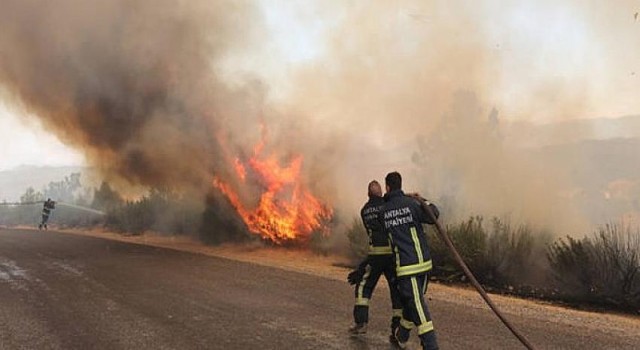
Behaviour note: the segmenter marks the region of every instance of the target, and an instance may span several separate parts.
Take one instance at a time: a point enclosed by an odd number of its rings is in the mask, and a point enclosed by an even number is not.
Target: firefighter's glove
[[[354,285],[360,283],[363,279],[365,273],[365,269],[356,269],[354,270],[348,274],[347,281],[348,279],[349,284]]]

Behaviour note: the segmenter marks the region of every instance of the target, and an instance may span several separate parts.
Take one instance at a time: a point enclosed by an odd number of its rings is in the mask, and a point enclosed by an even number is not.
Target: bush
[[[482,217],[477,216],[453,225],[447,225],[447,231],[454,245],[463,259],[480,282],[492,287],[513,289],[528,284],[536,283],[546,273],[545,250],[551,236],[543,231],[535,232],[530,226],[522,225],[515,228],[507,221],[496,218],[492,218],[490,227],[486,228]],[[429,232],[431,252],[434,263],[434,276],[445,280],[466,279],[446,246],[435,234],[431,228]]]
[[[569,237],[560,240],[550,246],[547,255],[556,281],[562,294],[567,298],[574,299],[578,301],[607,305],[626,310],[640,310],[640,231],[633,232],[628,228],[624,228],[616,224],[609,224],[601,228],[590,237],[586,236],[580,240]]]
[[[349,241],[350,249],[353,255],[353,261],[360,261],[366,257],[368,253],[369,245],[369,239],[365,228],[360,218],[355,216],[352,220],[351,224],[346,231],[346,235]]]
[[[55,225],[55,227],[63,228],[69,228],[92,227],[97,226],[103,222],[103,216],[98,214],[81,210],[62,204],[57,204],[55,210],[52,211],[49,221],[49,226]]]
[[[516,295],[558,299],[570,303],[600,305],[627,312],[640,313],[640,229],[634,232],[620,225],[610,224],[600,228],[590,236],[579,239],[568,237],[554,241],[551,233],[526,225],[513,226],[506,220],[493,218],[487,226],[482,217],[476,216],[455,224],[447,224],[447,231],[456,248],[478,280],[486,287]],[[432,273],[438,279],[447,281],[464,280],[463,274],[444,243],[436,235],[434,229],[429,228],[427,232],[434,268]],[[361,257],[367,254],[367,236],[359,219],[354,219],[347,231],[352,254]]]
[[[546,247],[553,241],[550,233],[540,230],[536,230],[525,223],[514,228],[508,221],[503,221],[497,218],[492,219],[492,229],[488,235],[483,274],[485,282],[500,286],[519,286],[543,282],[544,276],[547,275],[548,265],[545,258]]]
[[[486,239],[487,235],[482,225],[482,217],[470,217],[468,220],[454,225],[447,225],[446,228],[450,238],[461,256],[475,274],[478,272],[483,264],[486,247]],[[460,279],[463,274],[444,242],[436,235],[434,229],[429,229],[428,234],[430,246],[430,251],[434,265],[433,275],[446,280]]]
[[[199,231],[199,237],[204,243],[215,245],[231,241],[242,241],[257,238],[257,236],[250,234],[246,228],[246,226],[239,215],[229,215],[235,211],[228,200],[220,193],[209,193],[206,198],[205,207],[201,215],[201,225]]]
[[[200,226],[202,213],[202,209],[196,203],[185,196],[176,195],[166,191],[152,190],[148,194],[137,200],[111,207],[107,212],[105,226],[116,231],[138,234],[148,231],[171,234],[196,234]]]

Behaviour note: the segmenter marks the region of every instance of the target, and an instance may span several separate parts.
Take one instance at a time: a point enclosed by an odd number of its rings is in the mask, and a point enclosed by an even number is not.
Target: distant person
[[[427,273],[433,268],[427,240],[422,224],[435,224],[423,207],[419,195],[406,195],[402,190],[402,178],[398,172],[391,172],[385,177],[386,193],[384,197],[385,203],[379,214],[379,220],[389,235],[392,247],[395,253],[396,283],[399,291],[403,309],[402,317],[396,336],[397,341],[400,348],[406,348],[411,329],[415,327],[421,340],[422,348],[430,350],[438,349],[434,328],[428,308],[424,298],[428,281]],[[439,214],[437,207],[430,203],[426,203],[437,218]]]
[[[355,305],[353,310],[354,324],[349,330],[352,335],[364,334],[367,330],[369,303],[380,276],[384,275],[389,287],[392,306],[391,331],[390,341],[395,342],[395,332],[399,326],[402,313],[402,307],[399,294],[395,285],[395,269],[391,246],[388,235],[378,220],[378,214],[384,203],[380,184],[375,180],[368,183],[368,200],[361,210],[360,214],[368,235],[369,243],[368,256],[359,266],[356,270],[349,274],[349,282],[355,285]]]
[[[56,208],[55,207],[56,202],[51,200],[49,197],[44,203],[42,213],[42,221],[39,225],[39,229],[47,229],[47,223],[52,210]]]

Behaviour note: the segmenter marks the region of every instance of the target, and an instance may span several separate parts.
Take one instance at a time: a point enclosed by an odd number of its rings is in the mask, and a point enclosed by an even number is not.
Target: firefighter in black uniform
[[[351,284],[355,284],[355,303],[353,314],[355,323],[349,330],[351,334],[366,334],[368,318],[369,303],[380,276],[384,275],[389,286],[392,307],[391,332],[390,341],[395,342],[395,332],[399,326],[402,313],[402,307],[398,291],[395,285],[395,267],[389,237],[378,219],[378,214],[384,203],[380,184],[376,180],[369,182],[368,189],[369,199],[361,210],[360,214],[369,238],[369,248],[367,258],[350,274],[348,279]]]
[[[422,206],[418,195],[412,196],[406,195],[402,190],[402,178],[398,172],[391,172],[385,178],[386,190],[385,203],[379,214],[380,223],[384,225],[386,231],[389,235],[395,259],[397,286],[401,299],[403,311],[396,337],[399,347],[405,348],[412,328],[416,327],[423,349],[438,349],[435,332],[429,311],[424,299],[428,281],[427,272],[433,268],[425,233],[422,226],[423,223],[436,224],[427,214]],[[439,213],[436,206],[427,202],[435,216],[438,217]]]
[[[44,203],[42,213],[42,220],[40,224],[39,225],[39,229],[47,229],[47,223],[52,210],[55,209],[55,201],[52,201],[49,197]]]

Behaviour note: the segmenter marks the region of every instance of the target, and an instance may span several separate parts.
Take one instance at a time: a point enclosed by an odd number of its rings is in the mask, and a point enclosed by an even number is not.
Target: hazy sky
[[[640,113],[640,18],[634,20],[634,14],[640,10],[640,1],[542,1],[532,2],[498,1],[466,2],[460,24],[460,31],[442,35],[459,36],[470,30],[483,32],[484,42],[479,43],[488,49],[493,74],[490,100],[500,109],[502,117],[515,120],[529,120],[535,122],[550,122],[558,119],[612,117]],[[323,60],[327,34],[343,22],[342,1],[318,1],[308,0],[294,3],[281,0],[274,0],[269,2],[261,2],[269,32],[263,46],[256,49],[257,54],[229,62],[226,73],[231,79],[236,74],[248,71],[258,75],[266,81],[273,96],[285,94],[293,88],[287,78],[296,67]],[[4,145],[0,163],[0,171],[23,164],[48,165],[75,165],[84,163],[82,155],[64,145],[32,119],[19,118],[19,109],[6,107],[6,102],[0,101],[0,137]],[[407,30],[406,35],[411,37],[411,30],[426,27],[439,16],[451,17],[451,12],[458,10],[455,5],[434,1],[433,11],[406,0],[399,3],[396,13],[389,13],[408,24],[399,27]]]
[[[2,155],[0,158],[0,171],[10,169],[22,165],[79,165],[84,164],[84,158],[80,153],[64,145],[53,135],[44,130],[36,120],[27,120],[23,118],[18,118],[17,113],[11,110],[0,100],[0,140],[2,140]]]

